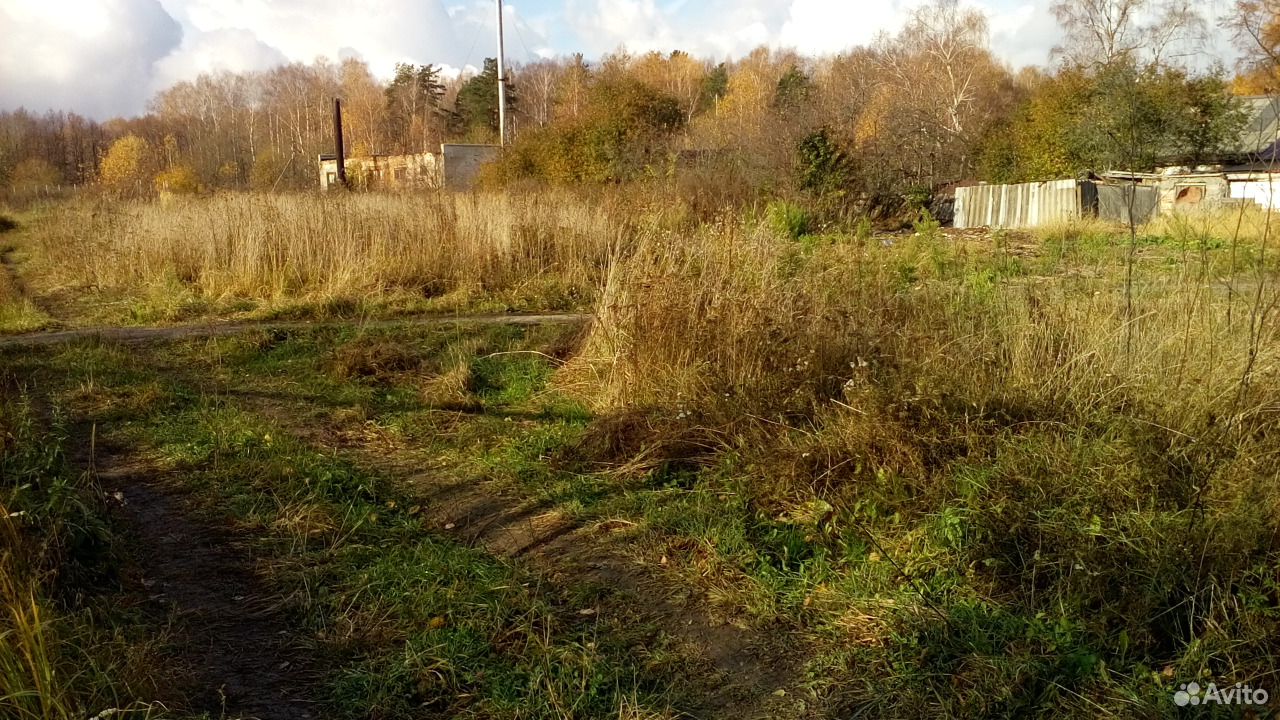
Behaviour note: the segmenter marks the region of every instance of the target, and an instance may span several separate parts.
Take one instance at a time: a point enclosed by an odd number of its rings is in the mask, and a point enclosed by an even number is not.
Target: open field
[[[73,324],[149,324],[215,317],[290,318],[381,316],[426,312],[580,309],[590,304],[606,268],[630,229],[603,205],[565,193],[524,196],[434,196],[412,195],[323,197],[312,195],[232,195],[167,202],[116,203],[87,199],[35,211],[29,226],[9,235],[29,253],[32,293]]]
[[[39,307],[41,328],[259,320],[210,333],[157,331],[0,344],[0,599],[0,701],[15,718],[76,718],[118,707],[117,718],[512,718],[1183,717],[1172,693],[1189,680],[1280,691],[1280,353],[1278,258],[1264,213],[1167,218],[1131,239],[1121,229],[1082,222],[1032,233],[944,231],[925,217],[910,231],[793,233],[781,206],[699,222],[678,206],[566,195],[480,196],[218,197],[181,203],[47,206],[0,239],[13,245],[7,307]],[[550,322],[439,322],[439,314],[513,311],[586,314]],[[11,336],[34,326],[5,320]]]

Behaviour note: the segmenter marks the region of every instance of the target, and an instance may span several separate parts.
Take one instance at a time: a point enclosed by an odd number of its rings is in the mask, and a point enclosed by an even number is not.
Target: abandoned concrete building
[[[347,157],[344,164],[348,182],[353,188],[369,190],[414,189],[412,188],[462,190],[473,187],[483,165],[496,159],[500,150],[499,146],[447,143],[442,145],[439,153],[428,152],[402,155],[375,155]],[[337,159],[335,155],[322,155],[317,159],[321,190],[327,190],[338,184]]]
[[[1144,223],[1159,215],[1200,207],[1218,207],[1230,203],[1251,202],[1264,207],[1280,208],[1280,96],[1260,96],[1241,99],[1248,119],[1235,148],[1218,158],[1218,164],[1190,167],[1171,164],[1151,174],[1119,170],[1105,172],[1084,178],[1013,184],[976,184],[955,189],[953,225],[958,228],[982,227],[1027,228],[1092,215],[1109,221],[1128,222],[1131,207],[1134,222]]]

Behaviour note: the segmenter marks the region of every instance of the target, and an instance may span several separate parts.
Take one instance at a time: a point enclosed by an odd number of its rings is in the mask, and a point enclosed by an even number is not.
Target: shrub
[[[823,128],[804,137],[799,143],[797,155],[800,188],[820,198],[833,201],[838,199],[844,195],[853,182],[853,173],[850,159],[844,151],[836,142],[828,129]]]
[[[289,166],[289,160],[273,149],[268,149],[259,153],[254,159],[250,172],[250,187],[255,190],[264,191],[271,191],[276,188]]]
[[[781,200],[772,201],[766,208],[765,219],[768,227],[777,234],[788,239],[797,240],[803,236],[811,233],[814,229],[813,217],[808,210],[798,204]]]
[[[176,165],[156,175],[154,182],[155,189],[159,192],[183,195],[194,194],[200,192],[200,181],[193,168],[187,165]]]
[[[684,124],[684,116],[676,100],[636,80],[628,78],[602,78],[591,86],[583,117],[575,122],[525,133],[514,144],[503,162],[504,176],[509,180],[535,179],[558,183],[588,182],[592,183],[617,182],[641,177],[664,158],[667,139]]]

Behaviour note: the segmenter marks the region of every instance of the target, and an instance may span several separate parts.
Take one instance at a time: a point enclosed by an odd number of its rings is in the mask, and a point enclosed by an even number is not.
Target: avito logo
[[[1180,689],[1173,693],[1173,702],[1181,707],[1190,705],[1194,706],[1211,704],[1226,705],[1265,705],[1269,699],[1269,694],[1265,689],[1252,687],[1238,683],[1226,688],[1220,688],[1212,682],[1204,689],[1196,681],[1180,685]]]

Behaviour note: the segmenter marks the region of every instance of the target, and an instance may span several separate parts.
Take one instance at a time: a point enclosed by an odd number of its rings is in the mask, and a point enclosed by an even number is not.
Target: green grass
[[[1171,692],[1189,679],[1276,685],[1280,608],[1276,577],[1274,367],[1265,351],[1246,417],[1224,421],[1222,356],[1240,350],[1235,326],[1190,313],[1139,337],[1139,360],[1121,364],[1116,297],[1127,245],[1109,229],[1085,225],[1051,229],[1031,251],[1004,235],[991,244],[958,242],[924,221],[892,249],[825,238],[785,243],[776,266],[745,269],[740,241],[715,299],[741,289],[789,293],[758,301],[767,323],[721,309],[713,333],[693,323],[640,326],[633,336],[674,349],[650,365],[625,366],[626,354],[606,357],[587,380],[569,357],[583,357],[563,328],[307,330],[178,343],[137,354],[89,344],[14,364],[17,372],[58,376],[81,413],[107,421],[183,478],[207,510],[256,540],[328,668],[326,706],[335,716],[592,717],[673,713],[688,707],[705,677],[654,628],[577,614],[592,602],[626,603],[587,583],[549,588],[537,573],[453,542],[423,521],[421,491],[456,482],[612,531],[621,550],[719,619],[801,647],[802,678],[792,687],[817,717],[1179,717]],[[1151,315],[1217,300],[1199,286],[1224,272],[1234,248],[1175,229],[1142,241],[1136,296]],[[637,366],[659,389],[609,407],[601,377],[638,382]],[[885,293],[882,304],[841,306],[847,288]],[[773,341],[757,366],[729,351]],[[812,315],[830,319],[809,335],[795,328]],[[1234,257],[1245,268],[1258,250],[1242,245]],[[673,285],[640,298],[660,307]],[[692,305],[673,305],[672,314],[697,320]],[[703,271],[707,254],[676,271]]]
[[[541,356],[524,351],[525,331],[497,329],[472,336],[422,331],[394,377],[356,373],[350,356],[337,363],[334,347],[357,346],[361,358],[382,339],[365,334],[300,333],[286,338],[230,339],[181,344],[141,356],[104,345],[69,346],[44,359],[9,357],[14,370],[46,377],[86,419],[96,420],[112,442],[138,448],[161,472],[172,473],[206,515],[237,529],[275,569],[270,581],[287,598],[300,633],[313,639],[325,673],[323,706],[327,717],[532,717],[619,717],[663,717],[686,690],[687,660],[670,648],[656,629],[626,617],[603,618],[578,612],[596,604],[595,589],[547,586],[542,579],[506,562],[449,540],[425,524],[414,490],[332,453],[316,450],[267,417],[239,408],[234,399],[207,392],[205,371],[242,379],[243,389],[284,390],[333,409],[361,406],[377,416],[431,415],[407,385],[429,366],[448,367],[459,358],[457,344],[486,351],[466,359],[474,369],[473,389],[502,430],[512,426],[502,413],[542,392],[549,372]],[[544,347],[533,329],[531,345]]]
[[[30,332],[46,328],[52,324],[51,318],[37,308],[30,298],[21,296],[10,275],[13,270],[7,266],[0,267],[0,334],[6,334]],[[9,262],[15,247],[12,243],[0,241],[0,258],[5,258],[5,263]],[[15,222],[0,214],[0,233],[4,233],[11,229],[18,227]]]
[[[73,720],[110,710],[114,717],[135,720],[185,717],[143,700],[168,678],[160,665],[165,641],[163,624],[145,615],[119,587],[119,558],[124,542],[105,513],[105,499],[91,479],[71,466],[66,456],[69,433],[61,407],[50,407],[48,417],[39,417],[27,393],[18,393],[0,399],[0,715],[17,720]]]
[[[33,303],[28,298],[11,298],[7,300],[0,300],[0,335],[7,334],[18,334],[39,331],[53,326],[53,321]]]
[[[829,452],[830,438],[801,432],[716,457],[668,461],[626,471],[582,457],[579,451],[596,420],[545,388],[554,366],[535,354],[496,355],[486,346],[469,365],[469,388],[484,411],[460,423],[451,415],[448,436],[440,437],[439,410],[414,406],[412,374],[333,385],[333,377],[289,367],[280,377],[314,377],[315,393],[363,404],[367,420],[418,444],[465,479],[495,483],[581,519],[623,518],[638,524],[630,536],[636,556],[654,562],[705,594],[715,613],[763,628],[778,624],[801,628],[816,644],[809,666],[811,692],[836,707],[893,716],[900,707],[928,704],[951,716],[988,717],[1063,711],[1088,715],[1099,706],[1165,707],[1175,679],[1223,673],[1222,652],[1262,668],[1269,657],[1264,636],[1278,612],[1267,598],[1267,554],[1198,559],[1213,584],[1189,585],[1184,560],[1191,548],[1250,541],[1223,526],[1202,523],[1192,508],[1192,485],[1152,454],[1176,438],[1115,413],[1084,427],[1034,423],[1003,431],[983,427],[971,446],[932,469],[927,489],[895,470],[839,466],[826,494],[799,503],[779,481],[778,466]],[[1263,605],[1243,613],[1213,597],[1222,581]],[[1245,506],[1225,511],[1245,528],[1267,523],[1262,508]],[[1210,605],[1215,621],[1197,630],[1187,598]],[[324,351],[317,348],[291,356],[293,362],[322,368]],[[850,676],[878,679],[873,689],[854,691],[845,680]],[[808,481],[827,472],[800,470],[797,480]]]
[[[287,568],[273,579],[299,599],[291,611],[305,618],[307,629],[322,641],[320,650],[338,666],[328,677],[329,707],[337,717],[360,717],[371,711],[385,718],[415,718],[428,711],[453,717],[501,717],[521,713],[529,717],[606,716],[626,697],[650,698],[643,704],[661,711],[670,684],[638,674],[633,664],[645,662],[628,651],[635,637],[621,628],[580,621],[575,609],[552,605],[527,576],[500,561],[437,537],[418,519],[413,500],[382,480],[291,441],[282,429],[217,404],[164,418],[163,426],[144,432],[144,438],[157,442],[159,453],[204,496],[226,510],[239,525],[271,538],[273,528],[290,527],[272,539],[288,549]],[[327,519],[321,528],[288,522],[299,515]]]

